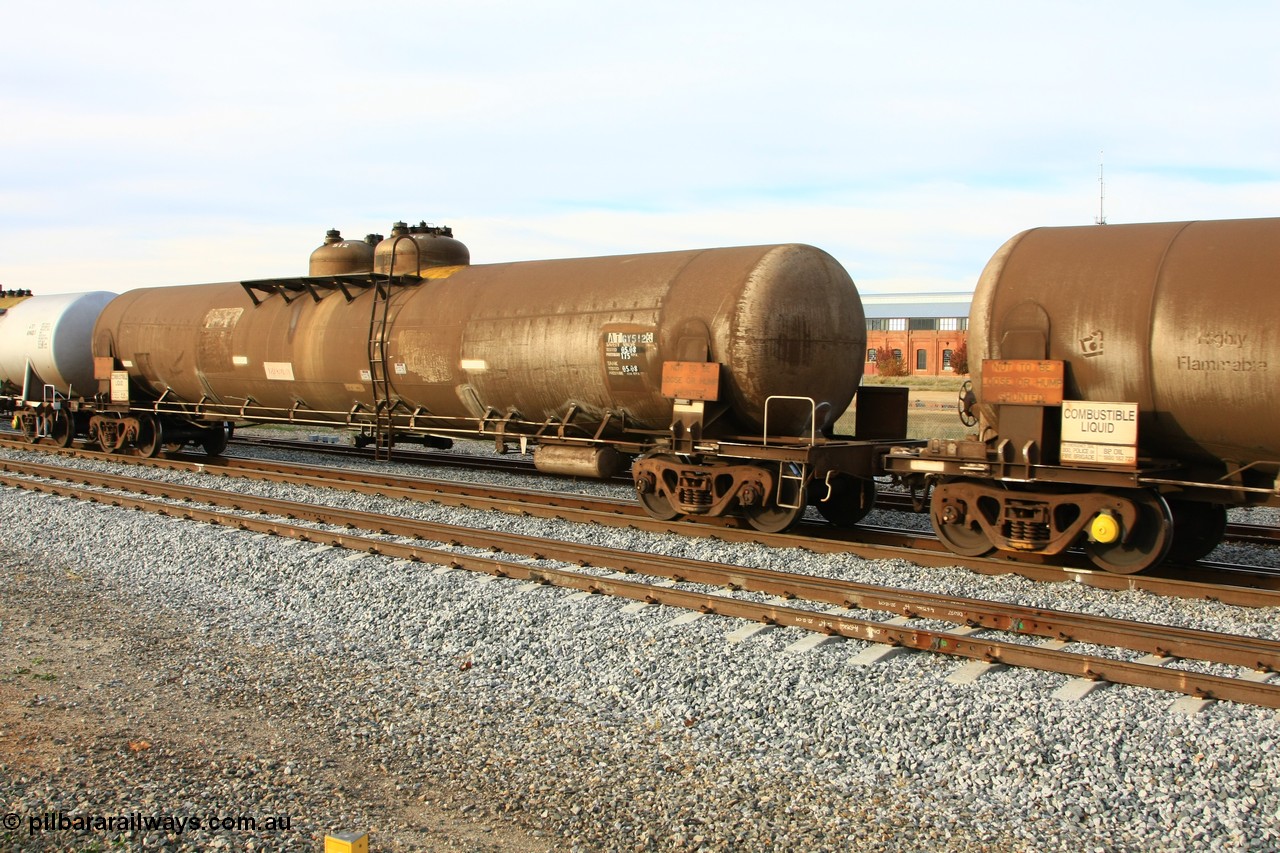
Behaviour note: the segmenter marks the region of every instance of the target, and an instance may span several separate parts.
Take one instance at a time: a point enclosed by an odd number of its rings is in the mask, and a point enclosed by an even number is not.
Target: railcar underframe
[[[1137,573],[1166,560],[1197,561],[1218,546],[1227,528],[1227,507],[1280,506],[1280,461],[1234,464],[1226,460],[1174,460],[1138,454],[1135,443],[1132,461],[1126,464],[1068,463],[1061,459],[1054,421],[1062,407],[1061,399],[1048,404],[980,407],[962,391],[961,414],[977,431],[965,440],[931,439],[923,447],[890,449],[884,460],[884,471],[912,487],[920,505],[927,505],[934,530],[951,551],[966,556],[981,556],[997,552],[1021,558],[1053,557],[1078,544],[1096,566],[1115,573]]]
[[[358,404],[345,412],[316,411],[296,406],[285,411],[246,402],[181,401],[166,393],[153,401],[126,400],[105,390],[92,400],[65,398],[53,391],[41,402],[6,396],[0,403],[29,440],[69,447],[77,434],[111,452],[134,452],[147,457],[194,442],[213,456],[223,451],[236,425],[273,424],[353,430],[357,444],[380,444],[384,455],[397,442],[448,448],[454,439],[491,440],[497,453],[532,452],[539,471],[561,475],[606,478],[621,472],[629,462],[638,498],[651,516],[662,519],[742,513],[755,528],[772,533],[791,527],[812,503],[828,521],[852,527],[874,507],[876,477],[886,475],[882,462],[890,448],[907,448],[921,443],[905,441],[906,389],[867,388],[867,403],[858,409],[857,436],[821,435],[815,402],[808,398],[779,398],[808,405],[812,415],[808,436],[733,435],[704,438],[699,418],[689,418],[690,400],[667,431],[629,428],[623,415],[606,416],[600,424],[576,424],[573,406],[560,417],[537,422],[493,410],[476,419],[441,417],[396,403],[382,409]],[[116,370],[117,389],[128,384],[127,374]]]

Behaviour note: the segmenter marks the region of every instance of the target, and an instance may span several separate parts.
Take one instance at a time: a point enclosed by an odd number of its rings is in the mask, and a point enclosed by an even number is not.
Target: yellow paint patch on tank
[[[449,278],[459,271],[468,268],[465,266],[456,266],[433,267],[424,269],[421,274],[422,279],[435,280],[441,280]]]

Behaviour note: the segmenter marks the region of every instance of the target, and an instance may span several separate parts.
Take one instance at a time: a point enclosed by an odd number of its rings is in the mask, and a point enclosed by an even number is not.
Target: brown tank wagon
[[[865,513],[874,494],[872,450],[885,442],[835,441],[829,431],[858,390],[866,343],[860,298],[847,272],[829,254],[808,245],[789,244],[469,266],[469,253],[447,228],[397,225],[373,252],[372,271],[128,291],[105,307],[94,330],[94,352],[127,380],[136,408],[151,408],[157,417],[135,416],[148,451],[167,442],[161,415],[234,421],[282,421],[355,427],[363,440],[383,448],[416,436],[429,442],[485,435],[501,449],[535,447],[534,460],[545,472],[608,477],[637,455],[637,489],[654,515],[719,514],[742,507],[759,527],[784,527],[803,513],[807,486],[817,476],[825,483],[826,509],[848,519]],[[351,249],[331,231],[321,261],[364,263],[363,250]],[[120,432],[104,414],[100,428]]]
[[[1275,502],[1280,465],[1280,381],[1280,333],[1274,320],[1280,313],[1280,218],[1031,229],[1012,238],[991,259],[980,278],[970,314],[971,363],[982,363],[965,408],[977,431],[969,442],[933,442],[920,454],[900,453],[890,468],[931,473],[933,526],[960,553],[1055,553],[1080,540],[1096,564],[1113,571],[1140,571],[1169,555],[1194,560],[1216,545],[1224,531],[1226,506]]]
[[[132,290],[105,308],[96,327],[95,352],[117,359],[141,392],[185,402],[291,410],[315,420],[346,423],[351,411],[372,411],[379,402],[369,361],[370,319],[378,301],[385,301],[385,329],[375,322],[372,340],[384,342],[390,405],[443,428],[473,428],[477,419],[506,419],[513,434],[532,434],[549,422],[576,435],[624,436],[630,429],[667,430],[673,402],[660,393],[663,361],[718,362],[727,396],[715,425],[735,433],[763,428],[765,399],[771,395],[804,395],[826,404],[823,428],[849,405],[860,378],[865,325],[852,281],[830,257],[808,246],[772,246],[432,269],[417,279],[346,282],[347,293],[315,281],[316,298],[289,298],[290,282],[240,282]],[[771,428],[778,435],[799,434],[809,417],[774,413]]]
[[[1259,463],[1273,476],[1280,456],[1280,430],[1275,429],[1280,396],[1280,218],[1036,229],[1016,236],[1000,250],[981,276],[973,304],[970,327],[970,351],[981,359],[1044,358],[1069,362],[1066,392],[1068,398],[1138,402],[1142,449],[1154,455],[1203,460],[1220,470],[1224,462]]]

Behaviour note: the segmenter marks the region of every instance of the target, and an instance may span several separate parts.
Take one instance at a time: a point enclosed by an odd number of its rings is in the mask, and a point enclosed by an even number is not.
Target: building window
[[[944,349],[942,353],[942,369],[945,371],[952,371],[952,360],[953,350],[949,349]]]
[[[886,330],[891,331],[907,331],[907,318],[891,318],[887,320]]]
[[[875,363],[877,360],[877,353],[875,348],[868,348],[866,355],[866,361],[870,363]]]
[[[938,329],[941,331],[957,331],[959,328],[959,324],[960,318],[952,317],[940,318],[938,322]]]
[[[901,361],[902,357],[902,350],[896,348],[892,350],[893,356],[896,360]]]
[[[909,323],[909,329],[912,331],[933,331],[938,329],[938,319],[934,318],[910,318]]]
[[[922,371],[927,369],[927,351],[924,349],[917,349],[916,354],[916,370]]]

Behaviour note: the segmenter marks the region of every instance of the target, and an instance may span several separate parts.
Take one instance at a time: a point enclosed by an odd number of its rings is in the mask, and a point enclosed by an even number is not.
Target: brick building
[[[910,375],[944,375],[952,372],[951,357],[960,344],[967,341],[968,317],[973,293],[928,293],[924,294],[889,294],[861,295],[867,326],[866,375],[876,375],[876,350],[886,347],[904,361]]]

